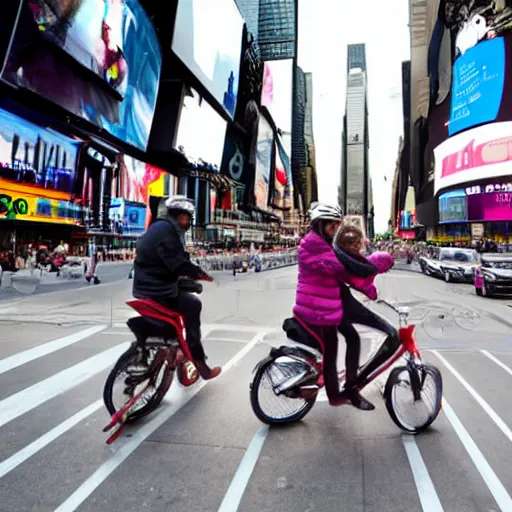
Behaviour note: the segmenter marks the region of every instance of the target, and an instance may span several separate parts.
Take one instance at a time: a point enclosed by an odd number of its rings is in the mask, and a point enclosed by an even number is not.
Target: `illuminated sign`
[[[8,188],[1,181],[2,185],[0,189],[0,222],[3,220],[10,220],[40,222],[60,224],[78,225],[81,224],[82,210],[80,206],[66,199],[58,199],[42,198],[35,195],[28,187]]]
[[[489,124],[472,129],[449,138],[434,149],[435,161],[435,194],[442,189],[463,183],[503,176],[510,176],[512,172],[512,121]]]

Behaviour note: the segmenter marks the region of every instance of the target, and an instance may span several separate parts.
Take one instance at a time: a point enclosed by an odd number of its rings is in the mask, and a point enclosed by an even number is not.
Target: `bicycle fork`
[[[167,359],[166,355],[160,352],[159,355],[151,365],[147,372],[138,377],[142,383],[149,375],[149,379],[147,384],[141,391],[131,398],[117,411],[112,415],[110,423],[103,428],[103,432],[107,432],[117,426],[117,427],[106,441],[106,444],[110,445],[119,438],[126,421],[130,414],[132,408],[155,383],[155,381],[160,372],[161,368]]]

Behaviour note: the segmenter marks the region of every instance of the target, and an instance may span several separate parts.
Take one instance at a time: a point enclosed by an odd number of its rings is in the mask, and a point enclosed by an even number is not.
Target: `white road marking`
[[[424,512],[442,512],[444,511],[429,473],[418,447],[414,436],[407,435],[403,435],[402,440],[414,478],[422,507]]]
[[[486,350],[480,350],[480,352],[490,359],[504,370],[511,375],[512,375],[512,369],[510,368]]]
[[[489,464],[480,450],[447,401],[443,397],[443,410],[445,414],[474,464],[487,486],[501,510],[504,512],[512,511],[512,499],[494,471]]]
[[[0,402],[0,427],[51,399],[71,389],[84,382],[94,375],[99,373],[115,363],[121,354],[129,347],[130,343],[124,342],[85,360],[52,376],[1,401]]]
[[[170,393],[171,402],[166,404],[152,420],[134,432],[132,437],[124,437],[118,441],[119,444],[114,454],[104,463],[72,494],[53,512],[73,512],[107,479],[109,475],[127,459],[140,445],[144,441],[195,396],[209,381],[201,381],[190,388],[174,387],[174,393]],[[265,333],[259,333],[223,367],[223,371],[219,378],[233,367],[255,346],[263,339]]]
[[[260,454],[269,431],[269,426],[264,424],[256,433],[250,443],[230,485],[217,512],[236,512],[239,507],[251,476]]]
[[[443,363],[446,367],[459,381],[463,386],[473,397],[507,438],[512,442],[512,431],[495,411],[455,369],[437,350],[431,350]]]
[[[0,478],[3,477],[65,433],[86,418],[100,409],[103,405],[102,399],[96,401],[61,423],[22,449],[0,463]]]
[[[96,334],[107,328],[107,325],[98,325],[49,342],[44,343],[31,349],[18,353],[4,359],[0,360],[0,374],[11,370],[39,358],[71,345]]]

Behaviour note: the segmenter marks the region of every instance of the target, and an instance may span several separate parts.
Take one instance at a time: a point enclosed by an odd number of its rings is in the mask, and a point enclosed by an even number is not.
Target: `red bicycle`
[[[106,408],[111,415],[111,422],[102,430],[106,432],[117,427],[105,443],[111,444],[119,437],[125,424],[133,422],[153,412],[162,402],[173,381],[176,369],[181,384],[186,387],[193,385],[200,378],[184,335],[184,325],[182,316],[165,308],[160,304],[151,300],[136,299],[126,303],[141,315],[128,320],[127,325],[134,334],[136,339],[116,363],[105,383],[103,397]],[[114,399],[116,384],[121,383],[121,399]],[[196,285],[194,291],[199,294],[202,290],[200,283],[192,283]]]
[[[269,424],[282,424],[298,421],[305,417],[315,404],[319,390],[323,387],[322,366],[322,355],[319,349],[319,342],[297,318],[285,320],[283,328],[292,344],[270,349],[270,354],[256,365],[254,378],[250,386],[251,405],[256,416],[263,422]],[[404,356],[406,365],[395,367],[388,376],[383,393],[387,410],[394,423],[401,429],[410,433],[417,433],[427,429],[437,417],[441,409],[442,399],[442,377],[438,368],[422,361],[414,337],[414,325],[408,325],[409,309],[392,305],[384,301],[378,301],[393,309],[399,315],[399,341],[386,340],[360,369],[357,389],[361,390]],[[342,371],[339,375],[341,391],[344,386],[346,372]],[[403,399],[405,406],[400,405]]]

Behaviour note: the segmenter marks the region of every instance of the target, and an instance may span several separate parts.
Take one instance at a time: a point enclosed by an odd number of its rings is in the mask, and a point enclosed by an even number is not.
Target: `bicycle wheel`
[[[270,360],[260,366],[250,386],[250,396],[252,409],[257,417],[263,422],[270,425],[291,423],[303,419],[314,405],[316,400],[316,396],[309,398],[300,397],[297,389],[296,397],[291,398],[290,393],[275,394],[274,387],[295,376],[305,369],[310,369],[309,365],[284,357]],[[274,407],[277,412],[271,412]]]
[[[395,424],[404,431],[416,434],[427,429],[437,417],[441,409],[443,387],[441,374],[438,368],[429,364],[422,364],[415,369],[411,365],[398,367],[392,370],[387,380],[384,392],[385,403],[388,413]]]
[[[134,344],[121,356],[107,378],[104,388],[103,399],[108,412],[112,415],[124,405],[128,399],[140,392],[149,384],[149,378],[142,380],[130,388],[129,394],[125,394],[125,390],[129,387],[129,379],[136,378],[129,369],[136,367],[149,368],[159,351],[159,347],[148,347],[144,350]],[[174,375],[174,369],[168,366],[168,361],[166,360],[153,372],[155,383],[148,388],[144,394],[133,406],[125,423],[131,423],[151,413],[159,406],[172,383]],[[116,384],[120,384],[121,394],[116,394]]]

